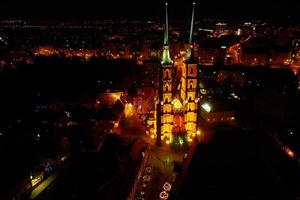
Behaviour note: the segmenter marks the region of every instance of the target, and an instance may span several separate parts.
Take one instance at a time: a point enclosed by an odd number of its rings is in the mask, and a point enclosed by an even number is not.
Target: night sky
[[[0,4],[1,8],[0,16],[3,18],[25,18],[42,19],[46,18],[53,19],[58,19],[62,18],[66,19],[71,18],[78,19],[99,18],[127,18],[132,19],[136,18],[147,19],[160,19],[163,15],[163,5],[165,1],[157,0],[141,0],[121,1],[112,0],[108,1],[98,0],[82,0],[81,2],[68,0],[51,0],[45,1],[25,0],[21,2],[18,0],[1,0]],[[209,17],[248,18],[259,18],[263,17],[270,18],[278,18],[291,16],[295,18],[300,18],[300,2],[298,1],[297,3],[288,1],[274,2],[262,0],[240,0],[240,4],[233,0],[205,0],[196,0],[197,5],[196,12],[199,17]],[[190,14],[192,0],[169,0],[170,10],[170,18],[174,18],[179,19],[185,17]]]

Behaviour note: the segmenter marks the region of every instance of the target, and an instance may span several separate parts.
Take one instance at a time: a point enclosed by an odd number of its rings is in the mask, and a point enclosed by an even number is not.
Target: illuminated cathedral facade
[[[192,40],[194,20],[194,12],[195,2],[193,6],[189,40],[189,47],[186,52],[185,60],[181,68],[181,77],[178,81],[177,71],[171,58],[169,49],[168,28],[168,5],[166,2],[166,18],[164,36],[164,40],[161,63],[159,69],[158,82],[155,111],[155,135],[160,146],[161,142],[171,143],[175,135],[185,136],[189,142],[197,135],[198,111],[198,104],[199,100],[198,95],[198,63],[194,57],[194,50]]]

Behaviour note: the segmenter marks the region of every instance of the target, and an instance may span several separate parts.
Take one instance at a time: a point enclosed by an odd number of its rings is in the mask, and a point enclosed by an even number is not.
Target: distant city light
[[[288,156],[294,159],[298,158],[296,156],[296,155],[289,147],[285,146],[282,148]]]

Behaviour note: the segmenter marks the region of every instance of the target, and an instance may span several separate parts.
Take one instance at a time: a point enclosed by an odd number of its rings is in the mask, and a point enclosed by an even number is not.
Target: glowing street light
[[[182,145],[183,145],[183,139],[181,138],[179,138],[179,144]]]
[[[163,189],[166,191],[170,191],[172,187],[172,186],[169,182],[165,182],[163,186]]]
[[[144,175],[143,178],[144,181],[150,181],[151,177],[148,175]]]
[[[205,111],[209,113],[210,112],[212,108],[211,107],[208,103],[205,103],[201,105],[201,106]]]
[[[289,147],[285,146],[282,148],[288,156],[294,159],[298,158],[297,157],[296,155]]]
[[[168,199],[169,195],[166,191],[162,191],[159,196],[160,196],[160,198],[165,200]]]

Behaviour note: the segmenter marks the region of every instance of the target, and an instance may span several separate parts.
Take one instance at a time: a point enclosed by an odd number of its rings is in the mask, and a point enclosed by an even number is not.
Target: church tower
[[[173,76],[173,62],[170,57],[169,47],[168,34],[168,3],[165,4],[166,13],[164,39],[163,49],[162,56],[161,65],[159,69],[159,82],[158,93],[159,100],[157,108],[157,125],[158,123],[157,130],[157,144],[161,145],[160,144],[161,139],[168,141],[170,141],[172,137],[173,119],[172,103],[173,93],[172,95],[173,90],[172,86]]]
[[[197,127],[198,109],[197,87],[198,83],[198,64],[195,59],[194,54],[194,46],[192,41],[194,21],[194,17],[195,3],[193,3],[191,23],[189,37],[189,47],[187,51],[187,55],[185,61],[183,69],[182,78],[181,85],[182,83],[181,94],[181,98],[185,103],[186,112],[185,117],[185,128],[189,137],[194,137],[196,132]]]

